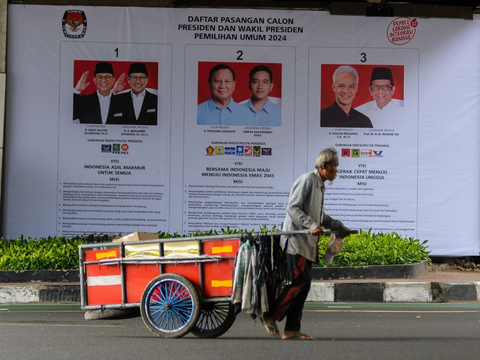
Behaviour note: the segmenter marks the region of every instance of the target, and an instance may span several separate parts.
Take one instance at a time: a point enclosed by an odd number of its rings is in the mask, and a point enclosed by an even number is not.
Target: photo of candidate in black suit
[[[157,106],[158,96],[145,89],[148,83],[148,73],[146,65],[142,63],[134,63],[129,66],[128,80],[131,90],[115,95],[126,108],[127,108],[129,123],[133,125],[157,125]],[[123,84],[118,87],[123,89]]]
[[[335,100],[333,104],[321,110],[320,127],[327,127],[350,128],[372,128],[373,126],[369,118],[365,115],[352,108],[352,104],[358,89],[359,76],[357,71],[352,66],[340,66],[334,71],[333,78],[332,89],[335,94]]]
[[[73,120],[78,120],[83,124],[104,124],[108,125],[112,124],[119,125],[123,125],[128,124],[127,110],[125,107],[113,93],[112,89],[115,83],[114,71],[112,65],[107,62],[98,62],[95,67],[95,71],[93,81],[97,89],[95,92],[89,95],[79,95],[86,89],[89,84],[88,80],[89,71],[83,73],[74,90]],[[118,80],[123,82],[124,73]]]

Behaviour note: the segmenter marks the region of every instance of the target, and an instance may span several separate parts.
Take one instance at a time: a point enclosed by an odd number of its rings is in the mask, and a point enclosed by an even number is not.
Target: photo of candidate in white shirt
[[[374,128],[381,128],[392,125],[384,122],[396,114],[404,105],[402,100],[394,99],[393,98],[395,91],[395,84],[391,69],[386,67],[378,67],[373,68],[369,87],[370,95],[372,96],[373,100],[354,109],[367,115],[372,121]]]

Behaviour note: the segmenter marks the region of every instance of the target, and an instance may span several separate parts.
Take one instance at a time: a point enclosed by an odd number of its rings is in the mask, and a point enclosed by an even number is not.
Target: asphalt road
[[[251,360],[256,359],[389,359],[441,359],[480,358],[480,304],[350,304],[308,304],[304,314],[303,331],[316,337],[314,341],[283,341],[266,334],[259,323],[246,314],[240,314],[230,330],[218,339],[199,339],[190,334],[180,339],[163,339],[157,337],[147,329],[140,317],[112,320],[84,321],[84,312],[77,306],[0,306],[0,360],[55,359],[166,359],[170,360],[203,359]]]

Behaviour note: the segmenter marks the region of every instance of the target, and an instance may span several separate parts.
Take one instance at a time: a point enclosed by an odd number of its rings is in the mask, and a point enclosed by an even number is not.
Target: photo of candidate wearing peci
[[[114,62],[99,62],[87,60],[74,60],[74,84],[77,79],[74,91],[74,102],[73,117],[74,123],[114,125],[157,125],[158,105],[157,87],[158,83],[158,63],[154,62],[138,63],[118,61]],[[89,75],[94,67],[93,82],[89,81]],[[117,81],[114,74],[121,74]]]
[[[134,63],[129,66],[128,77],[128,83],[130,87],[130,90],[120,93],[116,96],[126,108],[128,112],[127,117],[130,124],[135,125],[157,125],[157,108],[158,96],[154,94],[146,89],[148,82],[148,73],[147,66],[143,63]],[[126,83],[119,84],[118,90],[122,91]]]
[[[248,122],[248,126],[281,126],[281,108],[270,100],[269,96],[272,91],[274,86],[272,70],[264,64],[255,66],[250,72],[248,86],[253,96],[244,104],[250,112],[251,117]]]
[[[370,118],[353,108],[353,102],[358,91],[359,77],[358,72],[352,66],[344,65],[336,68],[333,74],[333,82],[331,86],[335,97],[333,104],[321,109],[320,120],[320,127],[351,128],[373,128]]]
[[[404,107],[403,100],[392,98],[395,94],[396,88],[392,69],[388,67],[374,67],[372,70],[369,88],[369,92],[373,100],[362,105],[356,108],[356,110],[368,115],[374,123],[375,128],[380,128],[383,124],[377,120],[386,119],[397,112],[400,108]],[[396,71],[398,67],[393,67]]]
[[[90,70],[83,72],[74,89],[73,114],[73,120],[78,121],[83,124],[102,124],[111,125],[109,124],[123,125],[129,123],[128,115],[125,106],[114,94],[119,83],[124,82],[125,74],[121,75],[117,82],[115,82],[115,76],[112,64],[108,62],[98,62],[95,66],[93,82],[97,90],[88,95],[81,95],[87,89],[90,84],[89,76]]]

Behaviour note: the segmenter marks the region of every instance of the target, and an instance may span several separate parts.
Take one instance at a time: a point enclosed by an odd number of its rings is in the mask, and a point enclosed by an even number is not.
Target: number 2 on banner
[[[237,52],[238,56],[236,60],[240,61],[243,60],[243,51],[239,50]]]

